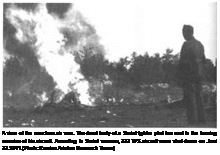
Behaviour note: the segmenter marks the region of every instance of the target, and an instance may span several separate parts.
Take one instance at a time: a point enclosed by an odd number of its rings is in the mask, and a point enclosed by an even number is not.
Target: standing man
[[[206,120],[205,119],[205,112],[201,94],[202,88],[202,83],[201,83],[203,75],[202,76],[205,62],[204,46],[199,41],[195,39],[193,35],[194,31],[193,27],[189,25],[184,25],[182,30],[183,36],[186,41],[183,43],[180,55],[180,58],[177,70],[177,74],[179,85],[183,88],[184,100],[184,104],[186,105],[187,113],[187,121],[189,125],[202,124],[200,123],[205,124]]]

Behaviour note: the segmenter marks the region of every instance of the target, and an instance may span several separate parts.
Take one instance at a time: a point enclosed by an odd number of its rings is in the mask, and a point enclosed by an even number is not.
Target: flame
[[[38,99],[37,103],[38,101],[37,106],[43,106],[44,102],[44,101],[48,101],[50,99],[47,97],[47,93],[45,92],[44,91],[41,95],[37,95],[37,101]]]
[[[12,57],[9,53],[8,55],[8,51],[4,48],[6,47],[3,47],[3,69],[5,66],[6,61]],[[3,44],[5,44],[4,42]]]
[[[37,9],[33,12],[29,12],[18,8],[14,5],[13,5],[7,10],[6,17],[10,22],[16,29],[15,37],[22,43],[28,43],[32,46],[38,59],[39,63],[41,67],[45,68],[48,74],[51,75],[56,83],[56,90],[60,91],[58,102],[61,100],[64,95],[74,90],[78,95],[79,99],[82,104],[88,105],[92,105],[91,98],[89,94],[89,84],[80,72],[80,66],[75,60],[75,52],[87,44],[89,45],[93,45],[97,44],[98,38],[96,34],[95,29],[85,21],[80,13],[76,11],[72,8],[66,15],[65,19],[61,19],[54,15],[49,14],[45,4],[39,4]],[[45,92],[38,97],[42,101],[47,99]],[[102,49],[97,48],[98,53]]]

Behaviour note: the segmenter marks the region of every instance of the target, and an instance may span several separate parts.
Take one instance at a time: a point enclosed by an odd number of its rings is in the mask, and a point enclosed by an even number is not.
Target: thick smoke
[[[104,47],[99,44],[99,38],[93,26],[87,21],[85,19],[81,13],[75,10],[72,4],[65,3],[63,4],[38,4],[34,3],[16,4],[8,4],[4,4],[4,32],[3,36],[4,42],[4,58],[8,60],[4,65],[4,103],[8,104],[12,99],[18,107],[25,101],[19,101],[20,96],[27,96],[30,98],[29,102],[34,101],[40,104],[49,98],[51,93],[55,90],[60,93],[56,99],[57,103],[66,94],[72,91],[76,92],[81,103],[84,104],[91,105],[91,99],[88,92],[89,84],[80,72],[80,66],[75,61],[77,56],[81,55],[83,59],[83,54],[77,52],[82,49],[92,47],[94,54],[104,54]],[[22,73],[18,73],[20,76],[15,75],[10,71],[16,68],[23,71]],[[14,88],[14,84],[9,82],[14,80],[18,82]],[[25,103],[24,106],[28,106]]]
[[[17,57],[19,59],[24,61],[27,65],[28,66],[35,69],[39,68],[39,64],[36,57],[34,53],[34,50],[31,46],[30,48],[30,44],[26,43],[22,43],[18,40],[16,38],[16,33],[20,34],[17,32],[16,27],[9,21],[7,15],[8,17],[7,10],[13,5],[11,4],[6,3],[5,5],[4,3],[4,12],[3,29],[4,47],[4,48],[7,52],[8,55]],[[36,8],[36,4],[16,4],[20,7],[18,8],[22,7],[28,10],[29,10],[33,9],[32,5],[34,5]],[[26,27],[21,27],[24,29],[28,28],[24,25],[21,26],[25,26]],[[26,39],[31,39],[30,37],[28,38],[28,34]]]
[[[59,18],[65,18],[65,13],[71,8],[71,4],[69,3],[47,3],[46,5],[48,12],[48,13],[53,14],[55,14],[59,16]]]
[[[14,5],[18,6],[16,7],[23,9],[27,11],[35,11],[36,7],[37,9],[38,3],[18,3]]]
[[[72,8],[65,14],[65,18],[62,20],[62,25],[60,30],[64,36],[65,40],[66,38],[65,47],[68,48],[72,49],[73,47],[78,50],[81,50],[83,46],[88,48],[92,47],[94,50],[93,49],[94,54],[104,54],[104,47],[99,42],[99,36],[98,36],[95,28],[85,19],[81,13],[73,9],[73,5]]]

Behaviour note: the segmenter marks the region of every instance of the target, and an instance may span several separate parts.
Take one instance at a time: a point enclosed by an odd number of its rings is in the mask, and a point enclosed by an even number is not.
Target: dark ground
[[[9,108],[3,110],[3,127],[206,127],[217,128],[217,115],[216,108],[207,108],[206,111],[207,123],[203,125],[188,126],[186,120],[186,111],[181,101],[177,101],[179,102],[169,104],[160,102],[146,105],[142,104],[138,105],[134,104],[130,105],[125,104],[117,105],[106,105],[95,107],[85,107],[59,108],[49,108],[26,110],[17,110]]]

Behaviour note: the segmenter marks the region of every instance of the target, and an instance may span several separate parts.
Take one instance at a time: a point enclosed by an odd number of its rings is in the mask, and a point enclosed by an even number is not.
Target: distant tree
[[[12,91],[14,90],[21,85],[22,81],[24,81],[25,77],[26,79],[28,74],[28,69],[24,66],[21,60],[20,60],[16,57],[12,57],[8,59],[7,59],[4,65],[3,72],[3,91],[5,90]]]
[[[217,73],[217,68],[216,64],[215,67],[213,63],[210,59],[206,59],[205,67],[204,71],[205,77],[204,75],[205,81],[212,82],[216,83]]]
[[[173,52],[173,50],[168,48],[167,47],[166,52],[162,57],[162,59],[163,69],[165,73],[163,81],[165,83],[173,83],[175,81],[176,69],[178,62],[179,55],[178,54],[174,55],[172,54]]]
[[[140,55],[138,56],[136,56],[136,53],[133,53],[132,56],[132,62],[131,66],[129,70],[130,75],[132,84],[138,89],[141,85],[142,84],[144,83],[145,78],[148,78],[144,75],[147,75],[145,74],[147,70],[146,69],[147,62],[145,60],[144,62],[144,57]]]
[[[143,56],[141,55],[138,56],[134,54],[132,54],[132,61],[131,66],[129,71],[131,75],[131,80],[133,84],[134,85],[138,88],[140,88],[140,86],[144,84],[148,84],[157,83],[162,81],[164,76],[164,72],[162,64],[160,55],[157,53],[153,56],[148,56],[150,55],[146,52]]]
[[[101,80],[103,76],[105,73],[106,68],[107,64],[107,62],[104,57],[104,55],[100,53],[98,54],[94,54],[93,49],[94,48],[85,48],[81,51],[79,52],[83,53],[83,56],[79,63],[80,63],[81,71],[84,76],[86,79],[93,78]]]
[[[165,73],[163,69],[163,68],[160,55],[157,53],[152,57],[151,56],[152,61],[152,65],[151,78],[151,83],[161,83],[163,81]]]
[[[48,96],[50,92],[54,90],[55,84],[52,77],[48,74],[44,68],[41,68],[41,70],[33,70],[33,68],[27,65],[23,60],[16,57],[12,57],[8,59],[7,59],[4,65],[3,72],[3,100],[4,105],[8,106],[12,106],[26,108],[33,107],[37,102],[37,97],[43,93],[44,91]]]
[[[130,79],[127,67],[129,65],[129,61],[127,60],[127,56],[126,58],[121,58],[117,64],[116,62],[115,68],[116,72],[116,76],[118,83],[117,81],[117,85],[123,87],[127,85],[130,81]]]

